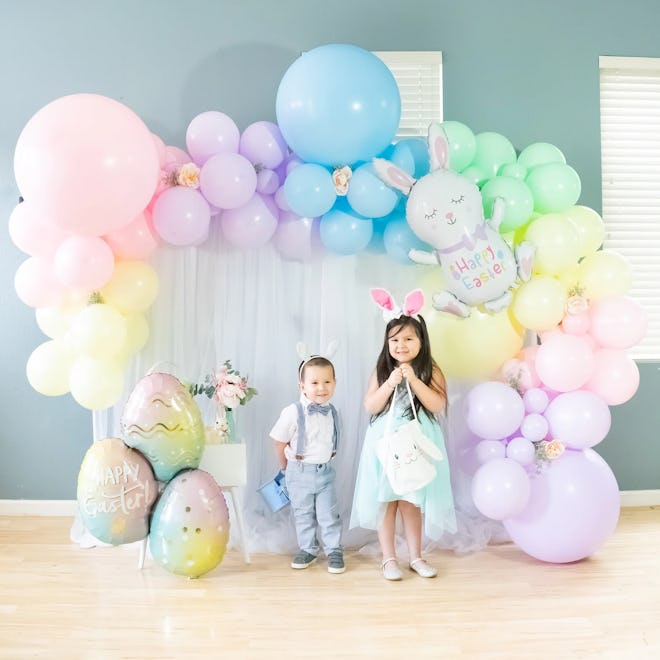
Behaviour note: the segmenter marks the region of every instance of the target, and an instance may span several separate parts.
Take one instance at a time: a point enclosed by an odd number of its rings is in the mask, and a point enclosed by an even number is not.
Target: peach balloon
[[[603,348],[597,351],[594,356],[594,369],[592,375],[586,383],[585,388],[602,397],[608,405],[618,405],[626,402],[634,395],[638,388],[640,380],[639,370],[634,360],[623,350]]]
[[[151,221],[151,213],[145,210],[127,225],[103,237],[110,247],[116,257],[123,259],[145,259],[150,256],[157,246],[158,242]]]

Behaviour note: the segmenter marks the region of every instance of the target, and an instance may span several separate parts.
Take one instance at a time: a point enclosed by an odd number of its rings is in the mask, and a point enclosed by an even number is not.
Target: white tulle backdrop
[[[235,411],[238,435],[247,445],[248,481],[243,494],[250,552],[288,552],[295,548],[295,537],[288,507],[272,514],[256,489],[274,476],[277,470],[272,443],[267,435],[282,408],[298,397],[296,342],[303,341],[312,352],[324,352],[331,340],[340,342],[333,360],[338,381],[334,401],[340,413],[342,432],[336,463],[338,497],[345,524],[344,546],[374,548],[375,532],[347,529],[354,483],[367,417],[361,404],[366,385],[383,341],[384,321],[368,294],[373,285],[388,288],[397,300],[417,285],[428,267],[399,264],[385,254],[365,251],[355,256],[335,256],[321,253],[305,264],[284,260],[272,245],[245,251],[226,244],[216,219],[208,239],[202,246],[184,248],[160,247],[151,260],[159,275],[159,295],[149,314],[150,337],[146,346],[128,367],[124,397],[113,409],[93,413],[95,439],[121,435],[120,420],[124,402],[139,379],[155,366],[186,381],[201,382],[205,375],[228,358],[258,391],[257,397]],[[447,418],[443,418],[460,531],[437,545],[461,552],[475,550],[503,537],[502,526],[482,517],[472,505],[469,489],[474,441],[462,422],[462,397],[467,385],[449,382],[450,403]],[[210,401],[197,397],[207,424],[213,420]]]

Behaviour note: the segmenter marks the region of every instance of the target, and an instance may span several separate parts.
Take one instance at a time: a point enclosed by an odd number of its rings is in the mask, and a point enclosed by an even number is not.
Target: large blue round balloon
[[[397,84],[389,69],[377,56],[357,46],[342,44],[329,44],[312,49],[298,58],[285,73],[279,85],[276,100],[277,121],[281,132],[291,149],[305,161],[335,166],[369,160],[388,146],[395,136],[400,121],[401,103]]]

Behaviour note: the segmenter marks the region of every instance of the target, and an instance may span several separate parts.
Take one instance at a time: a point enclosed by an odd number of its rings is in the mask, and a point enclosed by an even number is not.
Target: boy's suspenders
[[[296,402],[298,422],[297,429],[296,460],[302,460],[303,456],[306,431],[304,410],[302,405],[299,400],[298,402]],[[336,408],[332,404],[328,404],[330,410],[332,414],[333,422],[333,436],[332,455],[335,455],[337,448],[339,432],[338,431],[338,421]]]

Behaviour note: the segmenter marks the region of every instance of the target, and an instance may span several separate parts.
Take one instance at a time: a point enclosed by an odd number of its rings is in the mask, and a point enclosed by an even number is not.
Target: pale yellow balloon
[[[460,318],[446,313],[433,310],[425,314],[431,345],[433,357],[448,378],[474,379],[488,379],[496,373],[504,362],[518,353],[523,345],[523,331],[511,318],[506,310],[496,314],[488,314],[477,308],[472,308],[469,318]]]
[[[98,358],[112,357],[121,350],[126,340],[127,326],[125,317],[113,307],[107,304],[91,304],[80,310],[73,320],[70,329],[68,339],[72,348],[79,353]]]
[[[62,340],[49,340],[36,348],[29,357],[26,366],[26,373],[29,384],[39,393],[48,396],[58,396],[69,392],[69,374],[75,356]]]
[[[155,270],[148,264],[142,261],[117,261],[110,281],[102,288],[100,292],[104,302],[111,305],[124,314],[135,312],[142,312],[148,309],[156,299],[158,292],[158,277]]]
[[[564,317],[567,298],[566,288],[560,281],[553,277],[546,275],[536,275],[520,286],[515,295],[512,310],[515,317],[520,324],[526,328],[539,332],[554,328]]]
[[[585,206],[577,205],[570,208],[564,212],[574,224],[578,232],[580,248],[580,257],[586,256],[596,251],[602,246],[605,236],[605,228],[604,223],[600,215],[594,210]]]
[[[73,397],[82,407],[92,410],[101,410],[112,406],[120,400],[124,385],[124,379],[122,367],[113,358],[100,359],[82,355],[76,358],[71,367],[69,381],[70,390]]]
[[[630,289],[632,282],[632,272],[627,260],[620,254],[613,251],[602,250],[586,256],[580,264],[580,283],[584,290],[584,295],[590,300],[597,300],[612,295],[625,295]]]
[[[75,303],[68,302],[60,306],[39,308],[36,311],[36,320],[38,326],[44,334],[53,339],[63,338],[68,331],[74,318],[83,306],[83,302]]]
[[[137,313],[124,316],[126,323],[126,338],[120,351],[113,358],[125,368],[132,356],[141,350],[146,345],[149,335],[149,328],[148,323],[143,314]]]
[[[566,215],[559,213],[550,213],[539,217],[528,225],[524,238],[529,241],[535,246],[534,267],[534,272],[546,275],[556,275],[577,264],[580,254],[580,245],[578,232],[575,226]]]
[[[572,295],[571,291],[575,292],[575,289],[580,286],[580,280],[581,272],[579,264],[575,264],[570,268],[557,275],[557,278],[561,283],[569,294]]]

